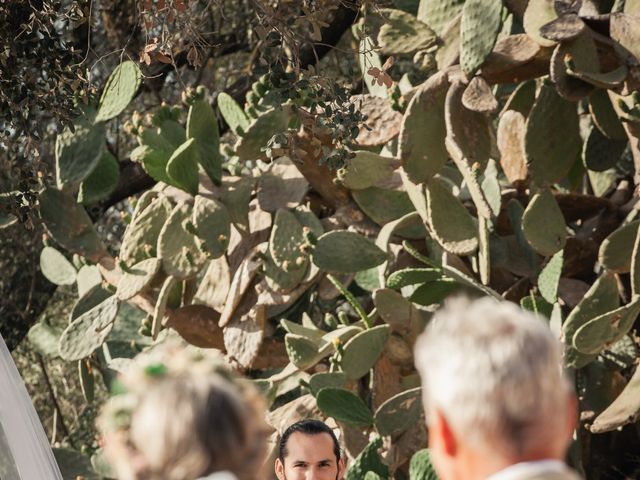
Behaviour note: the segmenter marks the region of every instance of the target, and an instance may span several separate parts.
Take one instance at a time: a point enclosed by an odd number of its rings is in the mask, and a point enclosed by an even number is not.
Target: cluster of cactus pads
[[[254,84],[244,107],[224,92],[213,101],[202,88],[187,97],[188,110],[161,105],[151,119],[131,118],[131,131],[140,145],[130,154],[159,183],[137,199],[117,257],[110,256],[80,203],[93,203],[109,193],[117,181],[116,161],[105,149],[105,122],[121,113],[137,91],[141,72],[129,61],[112,73],[96,111],[87,111],[74,130],[60,133],[56,146],[58,185],[41,192],[41,216],[54,242],[74,256],[73,263],[51,245],[42,249],[41,271],[56,285],[78,285],[79,297],[68,326],[61,334],[39,324],[31,334],[36,342],[58,335],[58,355],[79,364],[84,386],[90,384],[95,364],[116,370],[126,365],[126,355],[115,354],[127,331],[138,349],[176,332],[193,345],[223,350],[232,366],[254,377],[273,407],[268,419],[277,430],[301,416],[332,417],[341,429],[345,449],[352,462],[347,479],[434,478],[426,452],[418,376],[413,365],[413,344],[434,310],[451,294],[504,298],[545,317],[565,346],[565,360],[579,392],[581,416],[573,465],[588,468],[590,435],[616,430],[639,418],[640,369],[633,373],[640,352],[636,334],[640,309],[640,235],[635,193],[640,173],[640,66],[640,2],[534,0],[515,2],[492,0],[421,0],[416,16],[403,10],[375,9],[376,20],[358,44],[371,47],[359,57],[369,94],[354,96],[353,101],[369,118],[352,146],[352,160],[335,173],[318,163],[319,151],[331,141],[300,120],[291,105],[275,102],[264,77]],[[408,56],[422,68],[426,81],[414,86],[403,76],[401,102],[366,73],[389,55]],[[278,155],[265,155],[270,138],[287,132],[291,139]],[[215,106],[232,132],[221,140]],[[139,320],[139,333],[129,327],[133,316]]]

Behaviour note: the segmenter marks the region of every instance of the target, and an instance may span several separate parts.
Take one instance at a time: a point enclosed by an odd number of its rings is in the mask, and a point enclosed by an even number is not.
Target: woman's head
[[[231,471],[241,480],[254,478],[264,459],[265,427],[263,420],[264,410],[260,397],[249,385],[233,378],[219,367],[219,363],[174,349],[170,359],[146,358],[135,363],[121,378],[126,393],[114,397],[106,407],[101,418],[100,426],[104,434],[105,452],[121,480],[193,480],[217,471]],[[184,359],[185,355],[192,355],[190,360]]]

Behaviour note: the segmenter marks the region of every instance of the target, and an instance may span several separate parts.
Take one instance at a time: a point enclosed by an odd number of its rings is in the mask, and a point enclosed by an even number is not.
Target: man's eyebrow
[[[294,460],[292,463],[295,465],[305,465],[309,462],[302,460]]]
[[[317,462],[320,464],[321,464],[325,463],[330,464],[332,463],[332,459],[328,458],[329,459],[324,459]]]

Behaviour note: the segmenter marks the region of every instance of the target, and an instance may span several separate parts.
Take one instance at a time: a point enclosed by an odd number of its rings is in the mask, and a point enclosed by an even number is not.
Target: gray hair
[[[438,311],[416,343],[415,352],[416,365],[422,379],[424,404],[427,415],[437,410],[444,416],[456,435],[478,448],[498,450],[508,456],[522,456],[552,439],[563,430],[568,413],[568,383],[562,374],[560,345],[543,320],[506,301],[501,302],[489,297],[474,301],[455,299]]]

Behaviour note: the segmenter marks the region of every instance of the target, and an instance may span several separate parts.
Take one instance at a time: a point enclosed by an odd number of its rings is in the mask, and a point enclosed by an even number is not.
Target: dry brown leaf
[[[224,307],[220,319],[219,327],[225,327],[235,315],[237,309],[245,296],[252,290],[257,301],[257,297],[253,287],[253,280],[257,273],[262,263],[258,255],[258,251],[254,248],[251,254],[246,257],[235,272],[226,299]]]
[[[237,360],[240,365],[245,368],[252,368],[254,363],[258,357],[264,336],[264,330],[266,322],[266,307],[261,305],[256,305],[257,295],[254,288],[251,288],[224,328],[224,343],[228,355]]]

